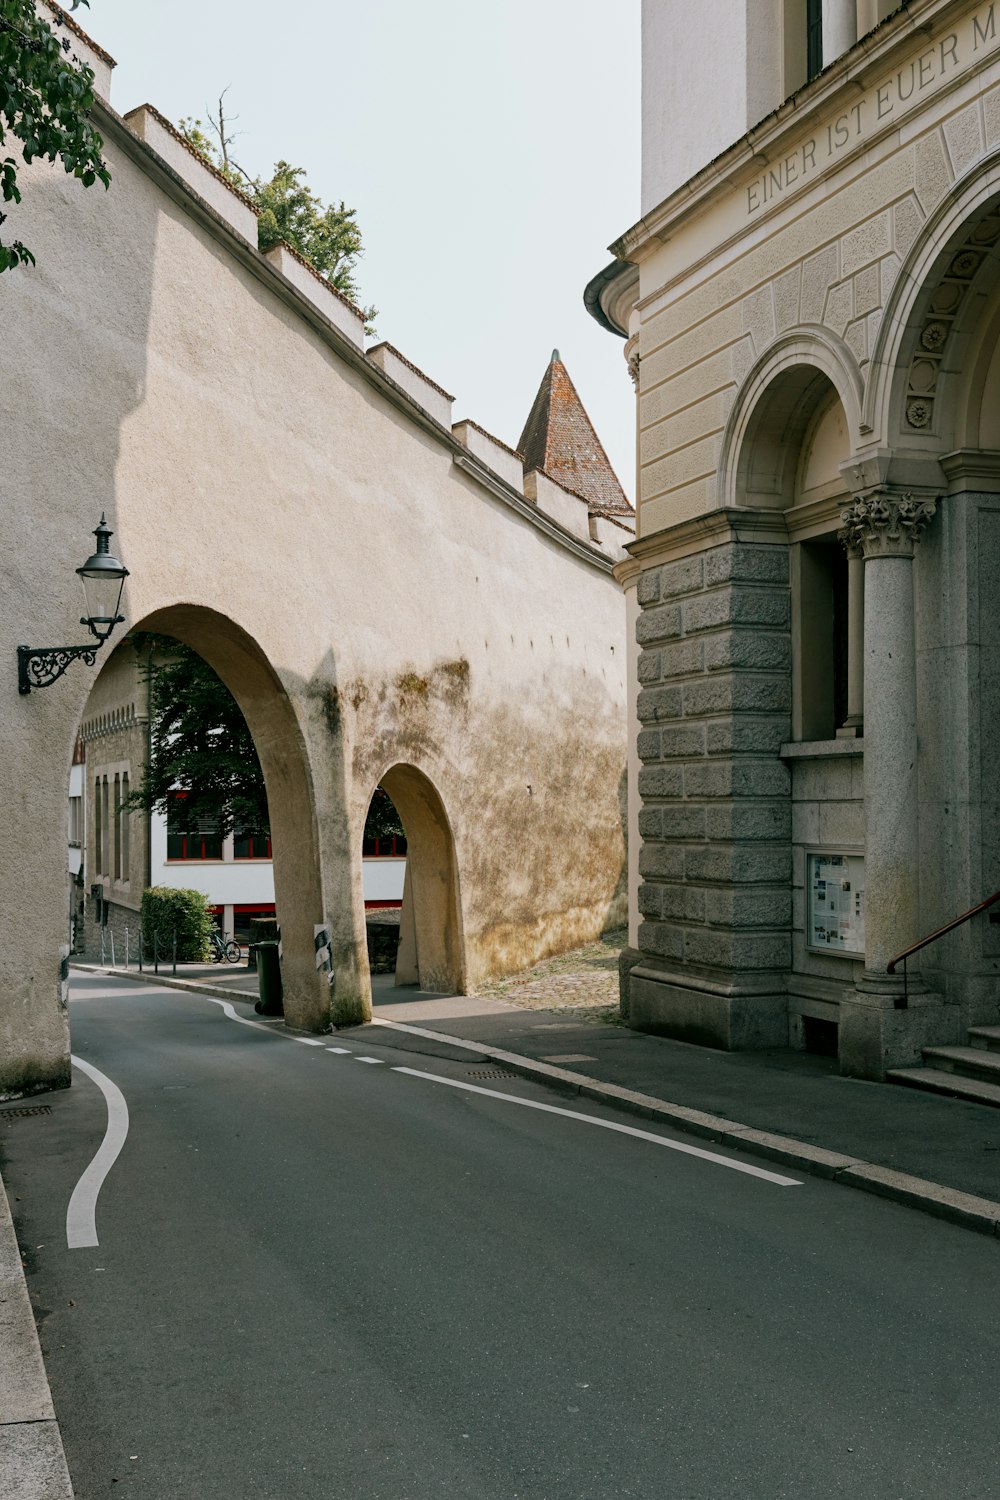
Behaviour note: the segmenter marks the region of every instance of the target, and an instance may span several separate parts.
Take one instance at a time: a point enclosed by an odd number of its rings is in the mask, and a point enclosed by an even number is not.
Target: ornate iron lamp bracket
[[[50,685],[63,675],[72,661],[80,658],[88,665],[93,666],[102,641],[92,645],[70,646],[50,648],[31,648],[22,645],[17,647],[19,693],[23,695],[30,693],[32,687],[39,688]]]

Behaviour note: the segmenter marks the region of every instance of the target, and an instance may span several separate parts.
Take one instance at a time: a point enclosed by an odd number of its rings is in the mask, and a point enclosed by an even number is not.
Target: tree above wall
[[[305,169],[282,160],[276,161],[270,178],[252,176],[235,160],[232,150],[235,139],[232,128],[237,117],[225,115],[225,90],[218,101],[215,113],[208,109],[208,124],[199,119],[183,118],[179,124],[185,139],[237,188],[251,198],[258,211],[258,244],[262,253],[283,242],[299,252],[327,282],[357,305],[360,297],[356,279],[357,263],[363,253],[362,234],[356,220],[356,211],[342,202],[324,205],[307,183]],[[370,326],[377,314],[376,307],[360,308]]]
[[[27,164],[39,157],[63,163],[64,169],[89,187],[100,180],[107,189],[111,178],[101,154],[103,142],[88,116],[94,102],[92,69],[73,56],[69,37],[58,37],[53,30],[64,25],[63,12],[53,4],[51,25],[36,10],[34,0],[0,0],[0,149],[6,145],[10,135],[19,143],[21,159]],[[0,188],[4,203],[21,203],[17,158],[0,154]],[[36,261],[33,253],[22,240],[0,241],[0,272]],[[70,9],[89,4],[89,0],[70,0]],[[0,211],[0,227],[8,215]]]

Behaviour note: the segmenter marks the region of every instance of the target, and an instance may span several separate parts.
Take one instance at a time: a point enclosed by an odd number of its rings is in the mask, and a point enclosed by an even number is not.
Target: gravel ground
[[[604,933],[600,940],[564,954],[541,961],[529,969],[480,986],[476,993],[483,996],[499,999],[523,1009],[567,1011],[580,1019],[607,1022],[618,1022],[618,958],[628,936],[625,928]]]

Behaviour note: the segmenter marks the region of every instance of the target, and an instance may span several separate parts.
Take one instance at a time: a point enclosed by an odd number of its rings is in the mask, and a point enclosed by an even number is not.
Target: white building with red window
[[[217,828],[206,826],[196,834],[172,833],[168,814],[154,813],[149,817],[150,871],[152,885],[203,890],[210,901],[222,931],[245,943],[249,939],[251,919],[275,915],[274,878],[269,835],[258,833],[219,835]],[[406,840],[394,838],[365,840],[363,863],[365,907],[369,910],[401,907],[406,864]]]

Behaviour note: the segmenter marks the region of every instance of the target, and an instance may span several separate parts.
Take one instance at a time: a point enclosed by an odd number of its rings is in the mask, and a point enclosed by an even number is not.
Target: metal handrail
[[[894,975],[897,963],[903,962],[904,988],[904,1007],[907,997],[906,984],[907,980],[906,959],[993,905],[1000,900],[1000,890],[988,898],[974,906],[948,923],[895,956],[889,961],[886,967],[887,974]]]

